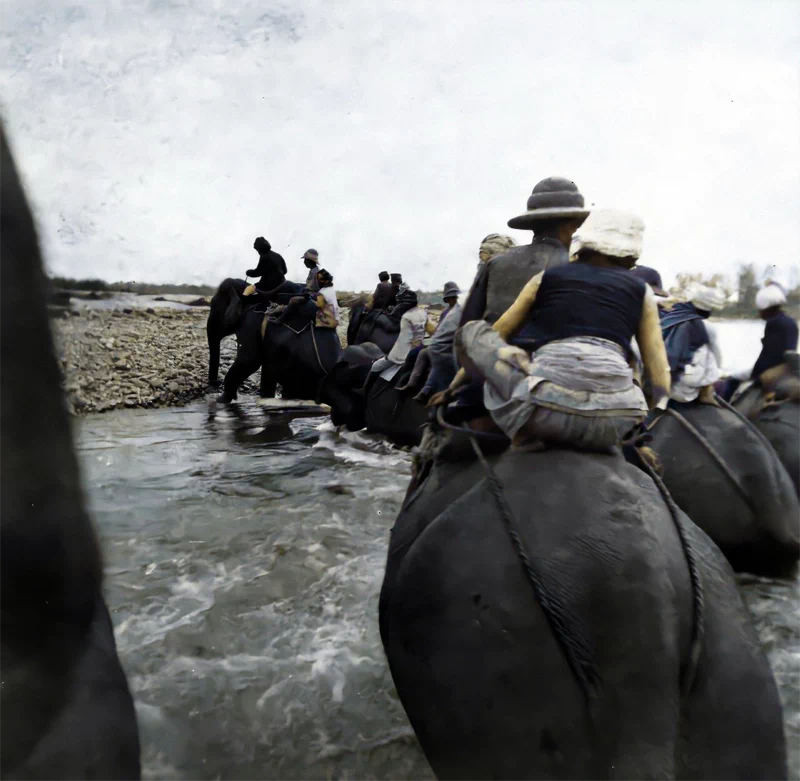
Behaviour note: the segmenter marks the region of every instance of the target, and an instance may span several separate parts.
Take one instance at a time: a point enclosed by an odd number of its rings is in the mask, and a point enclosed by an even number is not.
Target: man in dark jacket
[[[461,324],[480,319],[496,319],[512,305],[523,288],[535,275],[546,269],[568,263],[570,243],[573,235],[589,214],[589,210],[584,208],[584,199],[574,182],[560,177],[550,177],[539,182],[528,199],[526,212],[508,221],[509,227],[535,232],[531,244],[513,247],[506,252],[495,257],[480,268],[464,305]]]
[[[255,239],[253,247],[259,254],[259,259],[256,269],[246,270],[246,276],[261,278],[254,284],[257,289],[263,291],[271,290],[281,284],[285,279],[287,268],[283,257],[279,254],[272,251],[270,242],[262,236]]]
[[[781,285],[771,283],[763,287],[756,296],[756,304],[760,317],[766,321],[761,351],[748,377],[768,391],[770,387],[782,374],[781,368],[786,362],[786,352],[796,352],[798,344],[798,326],[796,321],[782,310],[787,300]],[[734,374],[723,382],[719,390],[720,397],[730,401],[744,380],[748,379],[746,371]]]
[[[390,280],[389,272],[383,271],[379,275],[379,282],[367,305],[367,311],[378,310],[384,310],[394,305],[396,301],[396,291]]]
[[[798,344],[798,323],[783,311],[782,307],[786,302],[786,298],[781,287],[771,283],[760,290],[756,298],[756,303],[760,316],[766,322],[761,352],[752,371],[751,378],[758,381],[769,370],[781,365],[785,362],[785,352],[796,351]]]

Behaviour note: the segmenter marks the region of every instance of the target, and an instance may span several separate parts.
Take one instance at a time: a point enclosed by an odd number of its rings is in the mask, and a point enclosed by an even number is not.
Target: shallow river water
[[[321,417],[274,422],[250,399],[226,409],[205,401],[180,409],[122,411],[85,417],[76,428],[89,502],[101,537],[106,560],[106,595],[115,626],[120,655],[136,699],[146,778],[432,778],[395,693],[380,642],[376,611],[387,542],[408,481],[410,456],[363,434],[340,438]],[[800,775],[800,634],[798,628],[799,584],[743,577],[741,585],[769,654],[784,698],[793,777]]]

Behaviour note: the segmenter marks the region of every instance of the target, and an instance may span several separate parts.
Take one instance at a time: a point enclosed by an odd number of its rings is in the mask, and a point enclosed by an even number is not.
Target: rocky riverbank
[[[73,415],[127,408],[142,408],[184,405],[207,394],[208,351],[205,328],[208,308],[180,309],[151,309],[91,310],[69,310],[52,319],[57,351],[64,377],[64,388],[69,408]],[[236,354],[235,337],[228,337],[221,343],[220,380],[224,377]],[[257,372],[242,386],[240,393],[257,393],[259,376]],[[344,342],[349,311],[342,309],[343,321],[339,328],[340,337]]]
[[[127,310],[73,312],[52,321],[58,354],[65,380],[64,386],[70,410],[74,413],[99,412],[122,408],[153,407],[185,404],[204,395],[207,390],[208,352],[205,331],[207,310]],[[221,378],[235,357],[235,340],[227,339],[222,344]]]

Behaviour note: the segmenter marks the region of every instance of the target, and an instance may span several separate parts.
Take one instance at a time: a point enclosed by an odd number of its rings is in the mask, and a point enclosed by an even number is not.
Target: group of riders
[[[443,296],[446,306],[436,327],[400,274],[382,273],[365,309],[384,312],[399,323],[397,339],[386,356],[372,364],[371,378],[401,365],[413,370],[396,389],[415,393],[414,400],[433,406],[447,405],[449,416],[474,429],[502,432],[517,446],[537,447],[556,442],[591,450],[604,450],[619,443],[654,411],[672,402],[716,404],[718,396],[728,400],[745,379],[761,385],[766,393],[774,393],[786,371],[787,354],[797,351],[798,324],[783,311],[787,292],[777,280],[768,278],[755,303],[766,324],[761,353],[753,368],[721,380],[721,356],[717,338],[707,319],[725,304],[724,296],[713,287],[697,285],[688,301],[670,302],[657,270],[637,265],[642,249],[644,222],[633,214],[607,209],[589,211],[575,183],[567,179],[552,176],[535,185],[524,213],[508,221],[509,227],[533,231],[532,244],[519,246],[508,236],[489,234],[480,245],[478,271],[465,302],[459,305],[460,287],[448,281]],[[332,274],[319,266],[319,253],[311,248],[302,257],[309,272],[301,295],[293,296],[275,321],[279,322],[304,310],[317,328],[336,328],[340,320]],[[243,300],[273,300],[276,265],[282,282],[287,266],[262,236],[253,243],[260,257],[258,266],[246,275],[261,278],[243,291]]]

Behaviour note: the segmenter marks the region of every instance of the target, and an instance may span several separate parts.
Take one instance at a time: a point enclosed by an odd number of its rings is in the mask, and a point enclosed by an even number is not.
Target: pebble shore
[[[68,310],[51,319],[58,355],[64,378],[64,388],[69,410],[73,414],[86,414],[126,408],[147,408],[184,405],[212,392],[207,385],[208,351],[205,327],[208,308],[181,309]],[[219,379],[223,379],[236,354],[236,339],[231,336],[222,341]],[[240,389],[240,394],[257,393],[260,374],[256,372]],[[343,308],[339,334],[344,340],[349,312]]]

